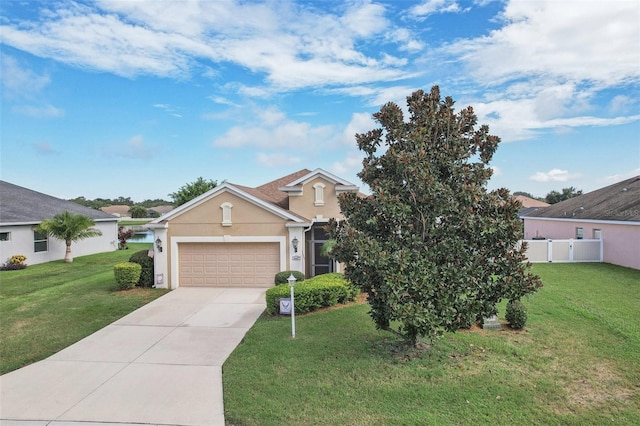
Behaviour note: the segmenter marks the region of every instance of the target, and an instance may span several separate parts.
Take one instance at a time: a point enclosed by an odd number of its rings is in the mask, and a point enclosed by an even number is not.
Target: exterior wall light
[[[156,248],[157,248],[159,252],[161,252],[163,251],[162,244],[162,240],[159,238],[158,237],[155,241]]]
[[[294,253],[297,253],[298,251],[298,245],[299,241],[298,241],[297,237],[294,237],[292,241],[292,245],[294,250]]]

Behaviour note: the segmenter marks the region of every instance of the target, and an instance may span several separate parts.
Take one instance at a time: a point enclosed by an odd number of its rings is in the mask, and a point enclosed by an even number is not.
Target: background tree
[[[133,205],[129,210],[129,212],[132,218],[145,218],[148,216],[147,212],[147,208],[141,205]]]
[[[124,228],[126,227],[120,226],[118,230],[119,249],[124,250],[128,249],[127,244],[128,239],[132,238],[135,234],[135,233],[134,229],[129,228],[129,229]]]
[[[399,325],[398,332],[414,345],[420,337],[432,339],[447,331],[455,331],[475,317],[494,315],[501,299],[516,300],[542,286],[540,279],[528,272],[529,265],[524,262],[524,248],[517,247],[521,226],[517,213],[521,203],[514,201],[506,188],[488,192],[486,185],[492,173],[489,163],[499,143],[499,138],[490,134],[487,125],[475,129],[477,119],[470,106],[455,114],[453,100],[449,97],[441,100],[438,86],[434,86],[429,94],[419,90],[407,98],[409,122],[405,122],[402,110],[394,103],[385,104],[373,117],[382,127],[356,136],[359,149],[364,152],[363,169],[358,175],[371,190],[371,195],[365,198],[352,193],[343,193],[338,200],[346,221],[330,223],[332,237],[337,240],[331,254],[345,265],[345,276],[369,295],[370,313],[378,328],[389,330],[395,320]]]
[[[217,181],[210,180],[206,180],[202,177],[198,177],[196,181],[189,183],[181,187],[178,191],[169,194],[169,196],[173,201],[173,205],[176,207],[181,205],[216,187],[217,185]]]
[[[548,193],[545,198],[545,201],[550,204],[554,204],[577,196],[582,195],[583,191],[581,190],[576,190],[576,188],[572,186],[567,188],[563,188],[561,192],[553,190]]]
[[[54,216],[53,218],[42,221],[35,229],[39,232],[60,240],[65,241],[66,245],[66,251],[64,259],[66,263],[70,263],[74,260],[71,254],[71,243],[84,239],[102,235],[101,231],[93,228],[95,222],[89,217],[67,211],[65,211]]]
[[[537,199],[532,194],[524,191],[516,191],[511,195],[517,196],[519,195],[527,197],[534,199]]]

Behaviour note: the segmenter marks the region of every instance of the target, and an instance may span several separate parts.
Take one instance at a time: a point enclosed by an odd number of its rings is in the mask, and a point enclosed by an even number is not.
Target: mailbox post
[[[292,275],[294,274],[290,274],[290,276],[287,280],[290,286],[291,308],[291,320],[292,334],[292,338],[295,338],[295,313],[294,290],[294,284],[295,286],[296,278]]]

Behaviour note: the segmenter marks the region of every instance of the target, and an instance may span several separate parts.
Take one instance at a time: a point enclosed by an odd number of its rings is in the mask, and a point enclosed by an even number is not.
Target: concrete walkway
[[[117,424],[122,425],[225,425],[222,389],[222,365],[265,308],[265,288],[179,288],[46,359],[0,377],[0,426],[68,426]]]

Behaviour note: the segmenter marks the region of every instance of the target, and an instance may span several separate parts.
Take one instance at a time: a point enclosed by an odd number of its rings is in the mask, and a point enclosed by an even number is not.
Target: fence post
[[[569,239],[569,262],[573,262],[574,260],[574,241],[571,237],[571,239]]]
[[[548,262],[552,262],[553,257],[553,240],[549,239],[547,241],[547,260]]]

